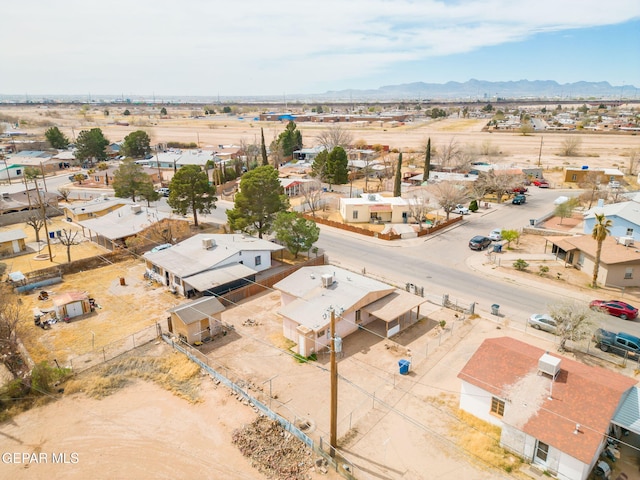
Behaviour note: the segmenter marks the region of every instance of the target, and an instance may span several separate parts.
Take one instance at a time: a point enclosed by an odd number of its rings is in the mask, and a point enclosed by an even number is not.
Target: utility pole
[[[9,185],[11,185],[11,181],[10,172],[8,169],[8,165],[7,164],[5,155],[2,153],[0,153],[0,158],[3,160],[5,168],[5,171],[7,175],[7,179],[9,183]]]
[[[49,257],[49,261],[52,262],[53,260],[51,249],[49,234],[47,224],[46,213],[46,209],[44,203],[41,198],[38,184],[36,179],[35,181],[36,191],[38,198],[39,205],[41,209],[43,217],[43,220],[47,242]]]
[[[48,193],[47,187],[46,184],[45,173],[42,162],[40,162],[40,167],[43,178],[43,182],[44,188],[46,193]]]
[[[539,152],[538,167],[542,166],[541,165],[541,156],[543,141],[543,137],[541,136]]]
[[[330,357],[331,371],[331,379],[330,430],[330,452],[331,458],[335,456],[337,445],[337,411],[338,389],[338,375],[336,359],[335,322],[335,309],[331,307],[330,325],[331,347]]]

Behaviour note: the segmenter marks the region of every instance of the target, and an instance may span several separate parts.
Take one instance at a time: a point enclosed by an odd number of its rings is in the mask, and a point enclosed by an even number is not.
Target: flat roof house
[[[364,193],[358,198],[340,198],[340,212],[344,221],[348,223],[407,223],[410,216],[410,206],[406,199],[399,197],[384,197],[379,194],[370,194]]]

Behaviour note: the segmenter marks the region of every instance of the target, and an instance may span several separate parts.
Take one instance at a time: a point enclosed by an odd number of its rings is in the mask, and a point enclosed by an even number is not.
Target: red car
[[[544,179],[534,179],[532,183],[536,186],[538,187],[545,188],[549,188],[549,182]]]
[[[604,300],[593,300],[589,305],[591,309],[598,310],[613,316],[616,316],[624,320],[631,320],[636,318],[638,314],[638,309],[629,304],[621,301],[613,300],[606,301]]]

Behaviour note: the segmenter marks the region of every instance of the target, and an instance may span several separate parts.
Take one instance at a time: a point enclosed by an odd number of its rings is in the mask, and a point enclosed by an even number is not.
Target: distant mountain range
[[[588,82],[584,81],[561,84],[551,80],[493,82],[473,79],[463,83],[450,81],[444,84],[417,82],[405,84],[383,86],[374,90],[354,90],[329,91],[317,97],[338,99],[369,100],[389,100],[393,99],[430,100],[447,99],[470,100],[521,99],[525,98],[538,99],[561,99],[570,100],[594,98],[599,99],[640,99],[638,90],[634,85],[613,86],[607,82]]]

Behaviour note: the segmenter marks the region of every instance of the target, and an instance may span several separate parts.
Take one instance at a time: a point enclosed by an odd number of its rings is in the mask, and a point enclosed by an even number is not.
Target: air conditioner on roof
[[[634,245],[634,238],[630,236],[623,236],[625,237],[620,237],[619,242],[620,243],[625,246],[629,246]]]

